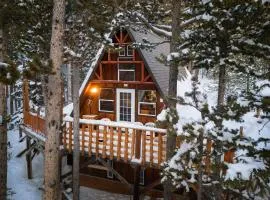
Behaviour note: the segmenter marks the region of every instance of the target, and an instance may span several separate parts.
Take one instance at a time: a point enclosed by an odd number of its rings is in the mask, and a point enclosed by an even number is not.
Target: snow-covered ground
[[[15,156],[26,147],[25,141],[21,143],[18,142],[19,138],[18,130],[12,130],[14,131],[9,131],[8,136],[9,141],[11,145],[9,151],[11,154],[11,158],[8,162],[8,186],[14,194],[9,198],[12,200],[37,200],[41,199],[42,190],[38,189],[42,186],[43,168],[43,159],[42,155],[39,155],[33,159],[33,180],[27,180],[26,161],[25,156],[18,158]]]
[[[33,179],[27,179],[26,162],[25,155],[19,158],[16,157],[17,154],[23,150],[26,146],[25,141],[19,144],[19,135],[18,130],[14,130],[8,132],[8,137],[11,147],[9,150],[11,156],[8,162],[8,186],[11,190],[12,194],[9,198],[11,200],[38,200],[42,199],[42,190],[39,189],[42,187],[43,175],[43,155],[41,154],[33,159]],[[94,189],[83,187],[81,187],[81,200],[128,200],[133,198],[127,195],[114,194]]]

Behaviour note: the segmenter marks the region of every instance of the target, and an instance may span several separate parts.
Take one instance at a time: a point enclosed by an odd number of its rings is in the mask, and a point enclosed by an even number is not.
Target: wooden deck
[[[84,155],[100,157],[104,159],[112,159],[121,160],[125,162],[137,162],[143,165],[148,164],[152,166],[159,165],[166,160],[166,129],[161,129],[134,125],[126,123],[110,122],[106,122],[98,120],[81,120],[80,140],[81,152]],[[64,148],[71,152],[73,148],[73,127],[71,120],[67,120],[63,135],[63,140]]]
[[[128,163],[137,163],[146,166],[155,167],[159,168],[161,164],[166,160],[166,130],[164,129],[154,128],[143,126],[134,125],[130,123],[109,122],[98,120],[92,120],[80,119],[80,148],[82,156],[95,156],[100,158],[121,161]],[[32,113],[26,112],[24,114],[24,126],[46,139],[45,130],[45,121],[42,117]],[[73,147],[73,125],[72,118],[65,118],[62,138],[64,149],[70,153],[72,153]],[[204,160],[208,170],[210,170],[211,161],[210,154],[212,150],[212,144],[211,140],[206,140],[205,145],[207,154]],[[229,150],[224,156],[224,161],[231,163],[233,162],[234,152]],[[180,147],[180,141],[177,139],[177,146]]]

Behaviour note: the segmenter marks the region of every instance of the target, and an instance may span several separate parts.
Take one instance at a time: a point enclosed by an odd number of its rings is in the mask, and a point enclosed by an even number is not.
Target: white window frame
[[[156,103],[146,102],[138,102],[138,114],[144,116],[156,116]],[[155,114],[154,115],[150,114],[144,114],[140,112],[140,106],[141,104],[154,105],[155,107]]]
[[[126,50],[126,56],[131,56],[132,58],[133,54],[133,47],[132,49],[131,46],[132,45],[127,45]],[[131,54],[128,53],[130,49],[131,49],[132,54],[131,52]]]
[[[125,46],[120,46],[121,49],[118,54],[119,57],[125,57],[126,55],[126,50]],[[122,53],[123,53],[123,54],[122,55]]]
[[[106,102],[110,101],[108,102],[114,102],[115,100],[101,99],[99,94],[99,112],[104,112],[113,113],[114,112],[114,108],[112,111],[105,110],[101,110],[100,106],[100,102],[103,101],[108,101]],[[109,89],[113,91],[113,89],[111,88],[101,88],[100,92],[101,94],[102,89]]]
[[[120,93],[123,92],[127,93],[131,93],[131,122],[134,122],[135,120],[135,89],[123,89],[117,88],[116,92],[117,98],[117,107],[116,111],[117,121],[120,122],[126,122],[124,121],[120,121]]]
[[[156,116],[157,112],[157,102],[153,103],[154,102],[146,102],[138,101],[138,115],[145,116]],[[155,114],[154,115],[148,114],[144,114],[140,112],[140,106],[141,104],[154,105],[155,105]],[[138,92],[141,91],[151,91],[153,90],[138,90]],[[139,96],[140,95],[138,94],[138,99],[139,97]]]
[[[124,80],[120,80],[120,71],[123,72],[129,72],[127,71],[132,72],[134,72],[134,80],[129,80],[131,81],[135,81],[136,79],[136,67],[135,65],[135,69],[120,69],[120,63],[118,63],[118,81],[122,81]],[[129,57],[125,59],[128,61],[132,61]],[[122,57],[121,59],[123,59]],[[118,60],[119,62],[119,59]]]

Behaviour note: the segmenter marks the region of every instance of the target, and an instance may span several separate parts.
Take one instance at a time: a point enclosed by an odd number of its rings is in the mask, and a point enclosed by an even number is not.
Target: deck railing
[[[24,125],[25,125],[30,128],[35,132],[39,134],[43,134],[44,136],[45,132],[45,121],[42,117],[35,113],[28,112],[24,112]]]
[[[88,154],[89,156],[93,155],[104,158],[122,160],[125,162],[138,162],[142,164],[158,165],[165,161],[166,155],[166,129],[161,129],[148,127],[116,122],[109,122],[97,120],[89,120],[81,119],[80,122],[81,126],[80,131],[80,149],[83,155]],[[71,152],[73,148],[73,127],[72,118],[66,119],[66,124],[63,135],[63,144],[66,149]]]
[[[143,165],[158,166],[166,160],[166,130],[157,128],[135,125],[128,123],[110,122],[99,120],[94,120],[80,119],[80,150],[82,155],[101,157],[104,159],[111,159],[121,160],[125,162],[136,162]],[[40,116],[34,113],[24,112],[24,125],[39,134],[45,135],[45,120]],[[73,118],[67,116],[64,120],[64,126],[62,138],[64,148],[71,153],[73,149]],[[211,160],[210,158],[213,146],[212,141],[208,139],[205,144],[206,152],[204,161],[206,166],[206,170],[210,172]],[[232,150],[224,153],[224,161],[232,164],[234,157],[234,151]],[[179,138],[177,139],[177,146],[181,146]]]

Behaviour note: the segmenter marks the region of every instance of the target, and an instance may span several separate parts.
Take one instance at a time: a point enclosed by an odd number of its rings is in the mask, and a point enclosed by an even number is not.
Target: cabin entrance
[[[134,122],[135,120],[135,90],[133,89],[117,89],[117,121],[128,122]]]

